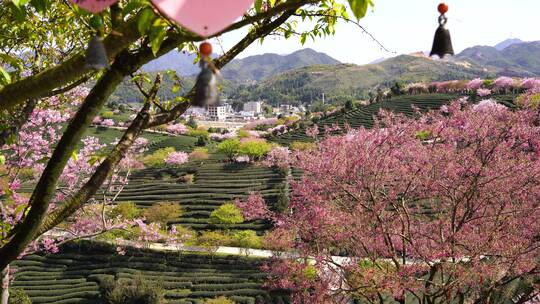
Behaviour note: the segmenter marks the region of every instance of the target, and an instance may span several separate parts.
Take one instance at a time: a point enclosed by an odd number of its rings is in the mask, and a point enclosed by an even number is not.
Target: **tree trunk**
[[[9,265],[2,270],[2,282],[0,290],[1,291],[0,300],[0,304],[8,304],[9,294]]]

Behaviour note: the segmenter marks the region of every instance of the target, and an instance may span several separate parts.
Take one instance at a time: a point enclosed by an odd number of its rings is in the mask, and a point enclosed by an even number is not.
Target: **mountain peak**
[[[222,71],[225,78],[229,79],[233,79],[237,81],[257,81],[269,76],[275,75],[286,71],[298,68],[315,65],[331,65],[340,64],[340,62],[324,53],[318,52],[310,48],[304,48],[287,55],[268,54],[256,55],[234,60],[227,65]]]
[[[512,45],[522,43],[525,42],[517,38],[512,38],[502,41],[493,47],[500,51]]]

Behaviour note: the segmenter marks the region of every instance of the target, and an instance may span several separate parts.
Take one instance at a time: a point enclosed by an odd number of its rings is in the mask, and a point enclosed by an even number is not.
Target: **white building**
[[[224,121],[227,117],[227,108],[229,108],[225,105],[214,105],[212,106],[208,106],[207,109],[207,114],[210,120],[217,121]]]
[[[263,113],[262,112],[262,102],[258,101],[250,101],[252,102],[248,102],[243,105],[243,111],[246,112],[251,112],[255,114]]]

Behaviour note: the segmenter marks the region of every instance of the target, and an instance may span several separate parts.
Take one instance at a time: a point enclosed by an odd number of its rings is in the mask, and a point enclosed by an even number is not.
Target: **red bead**
[[[207,42],[204,42],[200,44],[199,49],[200,52],[203,57],[209,57],[212,53],[212,46],[211,44]]]
[[[445,3],[440,3],[438,6],[438,10],[442,15],[448,12],[448,8],[449,8],[447,4]]]

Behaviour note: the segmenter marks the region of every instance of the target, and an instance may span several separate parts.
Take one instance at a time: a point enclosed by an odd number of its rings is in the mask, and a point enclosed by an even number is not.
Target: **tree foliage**
[[[316,279],[299,280],[298,272],[306,266],[297,260],[277,263],[270,271],[278,275],[275,286],[292,290],[303,303],[333,303],[344,297],[373,301],[389,297],[400,302],[417,301],[429,303],[461,301],[483,303],[505,290],[510,282],[533,284],[537,291],[539,273],[540,241],[540,144],[537,112],[527,110],[512,112],[490,99],[473,106],[464,106],[458,102],[416,119],[386,113],[372,130],[363,129],[324,139],[317,148],[297,153],[293,165],[304,171],[303,179],[292,182],[291,213],[284,215],[277,231],[289,231],[295,235],[295,241],[289,244],[314,264],[318,270]],[[349,258],[337,260],[332,255],[344,255]],[[346,286],[338,290],[332,286]]]

